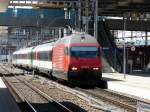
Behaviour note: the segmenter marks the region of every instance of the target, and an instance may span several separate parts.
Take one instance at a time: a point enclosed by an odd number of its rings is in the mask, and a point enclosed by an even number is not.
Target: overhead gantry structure
[[[64,8],[69,9],[77,9],[78,5],[78,0],[8,0],[8,5],[5,7],[7,10],[7,6],[12,7],[14,9],[18,7],[22,7],[20,8],[26,7],[30,7],[34,9],[63,9],[64,11]],[[37,21],[39,24],[39,26],[46,26],[44,25],[50,26],[48,25],[53,26],[57,26],[56,24],[50,23],[51,19],[48,18],[44,19],[46,18],[39,19],[41,18],[32,17],[34,18],[29,20],[25,17],[9,17],[9,18],[5,16],[0,16],[1,21],[0,22],[0,26],[18,26],[35,27],[33,26],[37,27]],[[65,24],[61,24],[61,26],[68,23],[66,22],[68,21],[64,21],[60,20]],[[6,2],[7,0],[4,0],[6,4]],[[65,18],[63,19],[67,19],[69,18]],[[57,22],[58,24],[58,21]]]
[[[124,16],[122,15],[126,12],[150,12],[150,1],[148,0],[98,0],[99,2],[98,1],[99,11],[99,15],[110,16]]]
[[[149,15],[150,9],[150,1],[148,0],[0,0],[1,1],[0,6],[1,6],[4,12],[6,9],[8,5],[14,7],[19,6],[23,7],[24,6],[29,6],[33,8],[43,9],[63,9],[65,8],[69,10],[72,9],[74,9],[78,11],[77,20],[77,26],[83,28],[85,32],[86,31],[90,30],[88,24],[89,18],[95,18],[94,21],[96,21],[96,19],[98,16],[102,18],[104,18],[107,16],[111,16],[124,17],[124,16],[133,23],[133,27],[128,28],[131,30],[131,29],[136,30],[140,28],[138,27],[135,28],[134,26],[138,26],[141,24],[148,24],[149,27],[149,22],[145,22],[150,20],[150,13]],[[118,20],[110,20],[106,22],[111,24],[110,25],[111,29],[116,29],[115,24],[117,24]],[[81,20],[83,16],[87,18],[85,21],[83,21]],[[150,28],[146,27],[143,27],[143,30],[149,30]],[[141,23],[136,22],[132,22],[132,20],[139,20],[140,22]],[[122,25],[118,28],[122,29],[123,23],[122,21]],[[132,25],[129,21],[129,25],[128,26]],[[1,20],[5,20],[5,17],[4,19],[2,18]],[[5,22],[3,22],[3,25],[5,25]],[[5,5],[2,5],[3,3],[3,1]],[[148,28],[149,29],[144,29],[144,28]],[[97,10],[96,12],[96,8],[97,6]],[[84,22],[84,25],[80,25],[83,24]],[[6,7],[4,8],[3,8],[4,6]],[[28,25],[29,24],[25,25],[28,26]],[[134,25],[137,24],[139,25]]]
[[[10,1],[9,5],[12,6],[30,6],[38,8],[80,8],[79,6],[80,2],[83,2],[83,9],[86,5],[86,3],[92,3],[92,4],[96,2],[97,1],[98,5],[98,9],[99,15],[110,16],[123,16],[123,13],[126,12],[149,12],[150,10],[150,2],[149,0],[8,0]],[[3,1],[9,1],[7,0],[0,0]]]

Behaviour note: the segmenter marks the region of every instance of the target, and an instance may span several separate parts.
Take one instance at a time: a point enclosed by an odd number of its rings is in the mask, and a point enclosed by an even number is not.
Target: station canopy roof
[[[99,14],[99,15],[108,16],[124,16],[122,15],[126,12],[150,12],[150,0],[98,0]],[[40,3],[44,3],[44,5],[40,4],[42,8],[54,7],[56,6],[50,5],[50,3],[53,3],[51,2],[55,3],[55,1],[57,6],[57,3],[60,3],[60,5],[56,7],[58,7],[63,8],[60,6],[64,3],[68,3],[66,4],[73,3],[74,5],[74,2],[78,4],[80,0],[15,0],[10,0],[10,5],[15,5],[15,3],[18,3],[16,1],[26,1],[27,4],[25,5],[30,5],[33,3],[33,5],[37,1]],[[7,0],[0,0],[1,1],[9,1]],[[88,0],[91,1],[97,1],[95,0]],[[86,0],[82,0],[80,1],[84,1]],[[30,3],[29,1],[31,1],[31,4]],[[16,2],[12,2],[14,1],[15,1]],[[24,2],[19,2],[22,3]],[[70,6],[72,6],[71,4]]]
[[[122,15],[126,12],[150,12],[150,0],[98,0],[99,14],[99,15],[110,16],[124,16]]]

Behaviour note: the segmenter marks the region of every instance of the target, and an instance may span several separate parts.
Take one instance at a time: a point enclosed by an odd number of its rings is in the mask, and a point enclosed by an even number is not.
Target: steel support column
[[[82,14],[81,10],[82,12],[81,7],[81,0],[78,0],[78,22],[77,27],[78,25],[78,31],[81,31],[82,23],[82,15],[81,12]]]
[[[94,29],[94,36],[97,40],[98,38],[98,0],[95,0],[95,16]]]
[[[86,20],[85,28],[85,32],[88,33],[89,29],[89,0],[84,1],[86,2],[85,5],[85,20],[86,18],[85,22]]]
[[[149,45],[148,44],[148,32],[146,30],[145,35],[145,46]]]
[[[126,24],[126,18],[124,14],[124,18],[123,21],[124,19],[124,24],[123,37],[124,41],[123,52],[123,67],[124,79],[126,79],[126,42],[125,38]]]

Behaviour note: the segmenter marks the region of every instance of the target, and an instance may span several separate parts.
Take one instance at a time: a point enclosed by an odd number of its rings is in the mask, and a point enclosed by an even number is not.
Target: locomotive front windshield
[[[81,47],[77,46],[79,47],[75,46],[77,47],[71,47],[71,56],[79,58],[95,58],[99,56],[100,55],[100,51],[99,48],[90,46],[85,46],[87,47],[83,46],[85,47],[79,46]]]

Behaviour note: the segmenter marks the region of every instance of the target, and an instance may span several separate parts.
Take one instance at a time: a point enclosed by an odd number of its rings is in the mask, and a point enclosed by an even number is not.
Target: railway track
[[[47,93],[43,90],[41,89],[37,89],[32,97],[36,95],[35,94],[39,92],[47,96],[44,97],[50,97],[55,101],[59,101],[61,106],[67,109],[67,111],[62,109],[55,111],[58,112],[73,112],[71,111],[76,112],[80,111],[82,112],[86,112],[86,110],[84,108],[85,105],[87,109],[89,112],[99,112],[108,111],[102,106],[97,106],[96,108],[91,107],[87,101],[88,100],[83,99],[79,97],[75,94],[69,94],[69,92],[65,92],[64,90],[59,90],[61,89],[54,88],[54,91],[50,86],[50,91],[47,92]],[[31,102],[33,100],[27,97],[29,96],[25,96],[27,95],[21,92],[26,90],[22,84],[23,83],[27,86],[31,86],[29,91],[35,90],[33,89],[35,88],[39,88],[39,86],[41,86],[41,83],[37,83],[40,84],[37,86],[34,85],[29,81],[24,78],[28,76],[16,76],[13,74],[12,73],[11,77],[5,77],[5,75],[3,76],[3,80],[13,95],[14,96],[18,96],[14,98],[16,99],[19,99],[22,103],[23,101],[26,108],[23,112],[33,112],[38,110],[39,109],[41,110],[41,107],[38,107],[34,105],[35,103]],[[2,68],[7,72],[11,72],[8,67],[3,66],[0,68]],[[53,93],[52,97],[48,94],[52,92]],[[42,100],[38,100],[36,103],[40,103],[41,101]],[[54,98],[53,96],[58,96],[58,98]],[[45,88],[45,85],[43,85],[43,89]],[[39,97],[35,99],[42,99]],[[71,101],[71,99],[74,99],[74,101]],[[81,102],[76,104],[75,102]],[[52,110],[51,110],[49,111],[56,112]],[[44,107],[46,108],[50,107],[49,105],[48,107]],[[30,92],[27,94],[31,94]],[[61,107],[57,107],[57,109],[59,108]],[[17,86],[20,85],[19,87]],[[63,97],[65,98],[60,98]],[[43,111],[39,111],[41,112]],[[44,112],[46,112],[45,110]],[[60,94],[61,93],[63,94]],[[68,98],[69,97],[71,98]],[[78,105],[79,104],[81,105]]]
[[[5,76],[3,75],[8,76],[19,75],[23,75],[23,71],[19,69],[15,68],[10,64],[5,64],[7,63],[3,64],[0,64],[0,76]]]
[[[119,108],[121,108],[128,112],[137,112],[137,108],[139,103],[150,104],[150,101],[137,97],[130,95],[122,93],[116,92],[111,90],[105,89],[103,89],[96,87],[92,89],[90,89],[78,87],[73,88],[67,87],[64,85],[59,84],[54,82],[57,87],[63,90],[65,90],[72,93],[72,94],[76,94],[80,96],[81,94],[81,97],[84,97],[91,100],[93,103],[93,101],[98,104],[101,100],[105,102],[115,106]],[[107,109],[110,110],[112,109]],[[48,78],[47,80],[49,80]],[[95,100],[96,99],[98,100]]]
[[[107,103],[107,104],[104,104],[107,105],[108,104],[113,105],[126,111],[123,112],[136,112],[137,110],[137,100],[133,98],[130,98],[126,96],[121,95],[121,94],[113,92],[113,91],[106,90],[98,88],[90,89],[83,89],[79,87],[72,88],[68,87],[67,87],[64,85],[59,84],[55,82],[51,82],[48,84],[54,83],[58,88],[69,92],[73,94],[75,94],[79,97],[81,97],[86,100],[90,100],[88,101],[92,104],[91,105],[97,108],[99,108],[99,105],[103,105],[103,102],[102,104],[101,100]],[[114,109],[112,108],[115,108],[114,110],[117,110],[115,107],[110,107],[108,105],[108,109],[107,106],[104,106],[105,110],[104,108],[105,111],[110,111]]]
[[[42,77],[38,80],[43,79],[41,80],[46,80],[47,83],[51,85],[55,85],[58,88],[64,91],[64,90],[71,93],[72,94],[77,95],[77,96],[86,100],[89,100],[90,102],[94,102],[99,105],[99,104],[102,105],[99,102],[99,100],[101,100],[110,104],[117,106],[119,108],[121,108],[127,111],[128,112],[136,112],[137,110],[137,106],[138,102],[147,103],[145,104],[150,104],[150,102],[127,95],[120,93],[109,90],[102,89],[98,88],[90,89],[84,89],[79,87],[71,88],[67,87],[64,85],[59,84],[50,80],[51,79],[45,79],[47,78],[42,79]],[[102,108],[101,107],[96,105],[96,108],[100,108],[102,109],[100,110],[106,111],[110,109],[103,107]],[[92,103],[91,105],[93,105]],[[95,100],[96,99],[98,100]]]
[[[37,88],[28,83],[29,82],[23,81],[23,80],[16,77],[3,77],[3,79],[5,83],[9,88],[9,90],[10,88],[12,92],[13,90],[13,94],[14,94],[24,103],[25,107],[26,107],[25,112],[52,112],[50,111],[55,112],[72,112],[72,111],[60,103],[56,101],[52,98],[50,97],[46,94],[41,91]],[[27,93],[23,92],[25,91],[26,88]],[[33,99],[31,98],[34,97]]]
[[[124,96],[118,93],[108,90],[100,89],[101,88],[90,89],[86,90],[88,89],[76,88],[76,90],[81,91],[90,95],[94,97],[94,98],[101,99],[104,101],[108,102],[112,104],[120,107],[125,109],[130,112],[136,112],[137,110],[137,100],[126,96]]]

